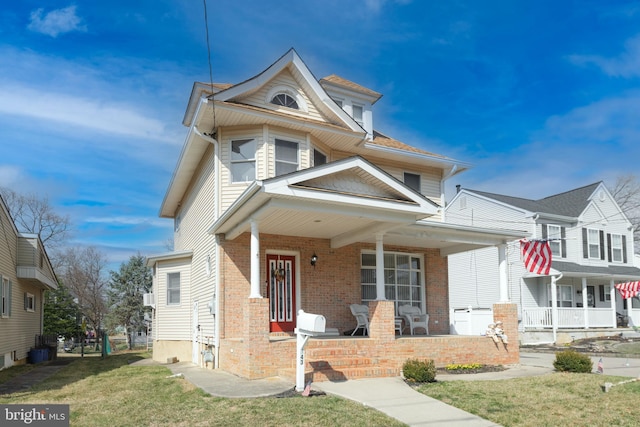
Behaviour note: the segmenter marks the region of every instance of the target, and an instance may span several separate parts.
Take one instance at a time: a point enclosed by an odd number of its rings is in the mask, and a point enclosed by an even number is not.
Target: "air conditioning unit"
[[[147,293],[143,294],[143,305],[145,306],[149,306],[153,308],[155,308],[155,301],[154,294],[152,293]]]

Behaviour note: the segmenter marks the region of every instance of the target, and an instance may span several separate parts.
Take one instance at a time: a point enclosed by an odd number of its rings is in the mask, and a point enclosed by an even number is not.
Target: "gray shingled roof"
[[[566,274],[585,274],[585,273],[602,275],[603,277],[614,276],[620,277],[622,276],[626,276],[626,278],[636,280],[640,279],[640,268],[611,264],[604,267],[581,265],[576,263],[559,261],[553,261],[552,266],[553,268]]]
[[[516,207],[537,213],[544,213],[572,217],[577,217],[582,213],[589,203],[589,198],[595,190],[602,182],[598,182],[586,186],[537,200],[527,199],[474,190],[466,189],[468,191]]]

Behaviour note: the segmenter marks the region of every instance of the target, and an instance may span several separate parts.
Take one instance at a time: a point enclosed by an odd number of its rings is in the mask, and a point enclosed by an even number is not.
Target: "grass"
[[[353,402],[330,396],[280,398],[228,399],[210,396],[183,379],[166,377],[172,373],[168,368],[161,366],[141,366],[129,365],[130,361],[149,356],[141,352],[122,352],[103,359],[98,356],[79,358],[50,378],[27,391],[0,397],[0,404],[22,403],[57,404],[70,404],[70,425],[75,426],[227,426],[233,425],[276,426],[316,426],[339,425],[362,426],[401,426],[402,424],[377,411]],[[7,374],[3,372],[0,383]]]
[[[606,382],[617,383],[627,378],[591,374],[553,373],[541,376],[498,381],[457,381],[439,382],[423,385],[417,390],[427,395],[506,427],[551,426],[565,425],[570,426],[640,426],[640,382],[634,382],[614,387],[606,394],[600,386]]]

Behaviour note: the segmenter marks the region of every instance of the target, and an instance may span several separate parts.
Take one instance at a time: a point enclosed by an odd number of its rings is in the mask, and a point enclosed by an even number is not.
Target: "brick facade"
[[[456,363],[514,364],[519,362],[519,352],[517,344],[517,310],[514,304],[496,304],[495,309],[495,320],[502,320],[506,334],[515,338],[513,348],[496,344],[486,337],[449,335],[449,320],[446,258],[440,257],[437,250],[385,246],[385,251],[422,253],[425,261],[426,306],[430,317],[430,336],[397,336],[394,326],[394,305],[392,301],[374,301],[370,303],[370,337],[333,337],[324,339],[312,338],[307,345],[306,356],[308,374],[315,380],[399,375],[403,362],[410,358],[433,359],[437,366]],[[245,234],[232,241],[222,241],[221,291],[222,297],[220,308],[222,324],[219,358],[220,368],[247,378],[254,379],[278,375],[295,377],[295,365],[296,341],[293,333],[269,333],[269,298],[250,299],[249,235]],[[374,249],[374,245],[356,244],[337,249],[331,249],[329,240],[273,235],[260,235],[262,296],[266,296],[265,261],[267,252],[296,253],[299,258],[299,308],[326,316],[327,328],[337,328],[341,334],[355,326],[355,321],[349,310],[349,304],[361,302],[360,268],[360,254],[363,249]],[[319,257],[314,268],[309,261],[313,253]]]

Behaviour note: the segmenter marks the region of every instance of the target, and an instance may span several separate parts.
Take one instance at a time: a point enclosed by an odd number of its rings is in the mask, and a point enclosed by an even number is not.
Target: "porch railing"
[[[608,308],[589,308],[585,310],[584,308],[570,308],[558,307],[557,311],[558,315],[557,324],[557,328],[574,328],[597,327],[615,327],[612,309]],[[552,328],[552,307],[541,307],[537,308],[523,308],[523,320],[525,328]]]
[[[489,324],[493,322],[493,310],[490,308],[478,308],[469,307],[465,308],[450,309],[450,334],[455,335],[481,335],[485,333]]]

